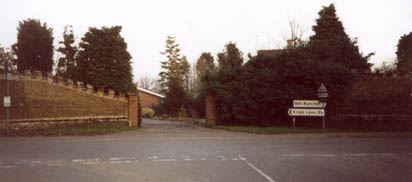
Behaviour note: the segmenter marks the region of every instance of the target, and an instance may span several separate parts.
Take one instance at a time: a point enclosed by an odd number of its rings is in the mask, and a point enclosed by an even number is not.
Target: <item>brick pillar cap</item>
[[[138,94],[139,93],[129,92],[125,95],[128,96],[137,96]]]

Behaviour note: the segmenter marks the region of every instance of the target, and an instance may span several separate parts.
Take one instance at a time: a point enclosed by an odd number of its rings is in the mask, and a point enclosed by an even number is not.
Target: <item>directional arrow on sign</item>
[[[302,109],[294,108],[290,108],[288,111],[289,116],[324,116],[325,114],[324,109]]]

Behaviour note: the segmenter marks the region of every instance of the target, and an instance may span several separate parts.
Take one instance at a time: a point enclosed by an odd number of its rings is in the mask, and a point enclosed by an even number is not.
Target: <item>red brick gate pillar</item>
[[[215,97],[213,95],[209,94],[207,94],[206,97],[206,124],[207,126],[211,126],[215,125],[216,121],[215,104]]]
[[[128,103],[128,110],[129,126],[133,127],[137,127],[139,126],[138,115],[138,95],[136,94],[129,94],[128,97],[129,98]]]

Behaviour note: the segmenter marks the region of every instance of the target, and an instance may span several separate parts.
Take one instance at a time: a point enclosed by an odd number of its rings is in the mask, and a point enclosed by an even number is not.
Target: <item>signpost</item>
[[[319,87],[317,95],[319,99],[325,103],[326,105],[326,101],[328,96],[327,90],[324,84],[322,82],[320,86],[321,87]],[[326,118],[325,114],[322,119],[322,128],[325,129],[325,116]]]
[[[7,73],[6,76],[8,78],[5,78],[9,81],[12,81],[12,73]]]
[[[9,96],[4,96],[4,107],[9,108],[11,105],[11,97]]]
[[[318,101],[319,100],[294,100],[293,103],[293,107],[300,108],[324,108],[326,105],[326,103]]]
[[[320,100],[294,100],[293,103],[293,108],[288,109],[288,114],[293,117],[293,126],[295,129],[295,117],[322,117],[322,126],[323,130],[325,127],[326,103],[326,99],[328,96],[327,90],[323,83],[322,83],[317,91],[317,95],[319,99]]]
[[[327,98],[328,97],[328,93],[319,93],[317,94],[318,98]]]
[[[5,64],[4,68],[5,66],[6,76],[6,96],[4,96],[4,104],[3,104],[6,109],[6,133],[8,133],[9,129],[8,129],[9,111],[9,107],[11,107],[11,101],[10,92],[9,83],[12,79],[11,69],[9,67],[8,60],[7,60],[4,62]]]
[[[288,110],[288,111],[289,116],[319,116],[323,117],[325,115],[324,113],[324,109],[308,109],[292,108]]]

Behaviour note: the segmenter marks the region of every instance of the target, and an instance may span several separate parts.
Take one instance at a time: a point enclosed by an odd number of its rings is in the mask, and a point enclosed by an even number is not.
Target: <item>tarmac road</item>
[[[111,182],[116,181],[122,182],[135,181],[196,182],[228,181],[251,182],[334,181],[412,181],[412,136],[395,133],[343,134],[307,134],[285,135],[260,135],[244,133],[234,133],[220,130],[210,129],[179,122],[144,120],[142,130],[102,136],[48,137],[32,137],[0,138],[0,181],[44,181],[48,182],[63,181]]]

